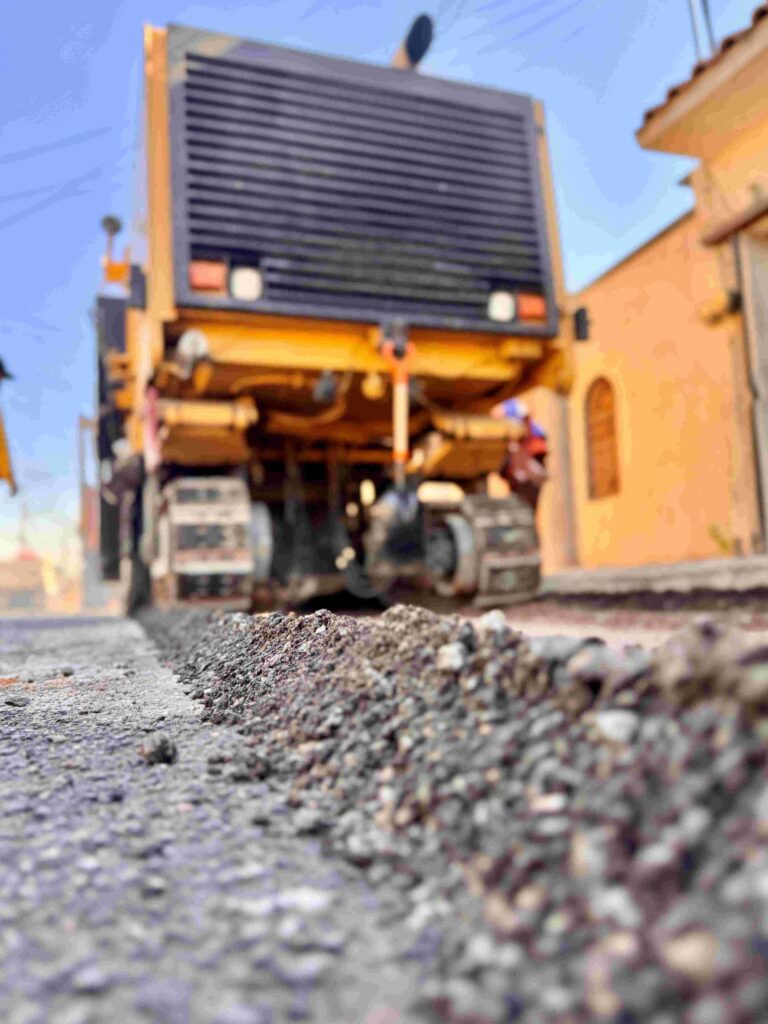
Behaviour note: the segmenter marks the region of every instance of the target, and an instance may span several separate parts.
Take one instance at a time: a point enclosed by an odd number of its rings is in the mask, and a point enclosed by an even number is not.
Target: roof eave
[[[644,123],[635,134],[641,146],[647,149],[697,157],[707,156],[712,142],[707,132],[692,127],[692,122],[701,121],[697,114],[705,115],[707,109],[722,93],[723,86],[741,74],[754,62],[764,59],[768,46],[768,18],[763,17],[748,30],[733,39],[731,44],[706,63],[699,66],[692,79],[673,90],[665,102],[647,112]]]

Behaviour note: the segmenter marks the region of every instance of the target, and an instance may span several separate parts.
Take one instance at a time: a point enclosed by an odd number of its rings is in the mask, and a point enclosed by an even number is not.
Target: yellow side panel
[[[0,480],[4,480],[8,482],[12,496],[15,494],[17,489],[11,462],[9,449],[1,411],[0,414]]]
[[[169,101],[166,30],[145,26],[144,34],[145,52],[145,130],[147,161],[149,271],[147,285],[148,310],[161,320],[172,320],[175,316],[173,285],[173,246],[171,216]]]
[[[388,374],[390,367],[378,350],[379,328],[366,325],[270,317],[253,317],[234,320],[213,317],[199,311],[185,310],[180,313],[184,329],[195,328],[202,330],[208,339],[213,362],[246,367],[289,368],[293,370],[377,372]],[[537,339],[449,332],[419,331],[414,329],[410,336],[415,349],[410,369],[414,375],[454,380],[468,379],[503,383],[518,379],[521,362],[535,362],[542,357],[546,343]]]
[[[175,462],[181,465],[196,466],[239,465],[247,461],[249,456],[249,448],[241,431],[228,429],[180,427],[170,429],[162,441],[162,457],[167,462]]]

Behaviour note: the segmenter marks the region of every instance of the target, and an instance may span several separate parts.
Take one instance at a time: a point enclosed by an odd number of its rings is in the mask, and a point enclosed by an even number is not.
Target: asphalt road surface
[[[192,613],[146,616],[156,648],[136,621],[118,619],[0,620],[0,1021],[5,1024],[431,1024],[748,1024],[768,1018],[768,627],[763,607],[734,607],[716,619],[700,619],[698,612],[566,607],[543,602],[477,618],[445,617],[401,606],[371,619],[329,614],[207,617]]]
[[[318,842],[279,831],[287,811],[262,784],[244,781],[234,785],[213,769],[243,742],[233,730],[200,727],[200,709],[160,663],[138,624],[126,620],[0,622],[0,1020],[5,1024],[260,1024],[292,1020],[381,1024],[408,1019],[399,1013],[418,984],[418,963],[401,957],[414,938],[401,921],[399,891],[372,890],[349,865],[320,856]],[[158,730],[170,735],[178,753],[173,763],[148,763],[140,748],[155,750]]]

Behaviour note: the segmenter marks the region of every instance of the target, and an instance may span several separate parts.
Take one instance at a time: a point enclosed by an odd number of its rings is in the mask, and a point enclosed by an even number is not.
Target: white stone
[[[605,889],[599,889],[594,892],[590,900],[590,905],[595,916],[601,919],[611,919],[623,927],[632,929],[640,926],[642,922],[642,914],[628,891],[620,886],[612,886]]]
[[[441,671],[454,672],[458,672],[465,666],[467,659],[467,654],[466,649],[462,643],[458,642],[454,642],[443,645],[437,650],[436,662],[437,668]]]
[[[595,724],[598,730],[605,739],[612,743],[625,744],[631,742],[637,732],[639,723],[637,715],[633,712],[621,710],[608,710],[595,713]]]
[[[532,797],[530,801],[530,808],[533,813],[540,814],[556,814],[561,812],[566,809],[568,801],[567,796],[563,793],[549,793],[547,794],[538,794]]]
[[[508,622],[503,612],[498,609],[494,609],[480,616],[476,622],[475,627],[476,631],[480,634],[489,633],[499,633],[508,628]]]

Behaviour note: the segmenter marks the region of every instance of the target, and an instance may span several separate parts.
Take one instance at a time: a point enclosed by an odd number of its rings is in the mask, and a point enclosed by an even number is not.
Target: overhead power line
[[[50,333],[62,333],[62,327],[51,325],[32,314],[26,313],[24,320],[18,320],[0,317],[0,334],[25,332],[29,334]]]
[[[578,27],[571,33],[561,40],[563,42],[569,42],[583,31],[590,27],[595,21],[608,2],[608,0],[599,0],[598,4],[591,15]]]
[[[452,12],[452,16],[447,21],[446,28],[449,29],[455,24],[467,6],[468,0],[459,0]]]
[[[299,18],[303,21],[321,12],[332,4],[333,0],[314,0]]]
[[[24,190],[14,193],[9,193],[4,195],[0,195],[0,204],[33,197],[38,195],[47,194],[53,191],[58,186],[52,185],[38,187],[33,189]]]
[[[570,42],[592,26],[610,0],[598,0],[597,4],[590,15],[585,18],[573,31],[564,36],[560,35],[555,38],[551,38],[531,48],[531,52],[536,54],[537,60],[557,46],[561,46]],[[515,70],[520,71],[530,64],[531,60],[526,60],[521,64],[517,66]]]
[[[584,0],[572,0],[572,2],[565,5],[546,17],[541,19],[527,28],[510,36],[495,40],[479,52],[486,55],[510,44],[529,37],[537,33],[560,20],[565,15],[582,6]]]
[[[83,190],[82,186],[86,183],[95,179],[101,174],[102,169],[100,165],[84,175],[72,179],[62,185],[46,198],[0,221],[0,229],[8,228],[24,220],[30,216],[47,208],[65,199],[87,195],[92,189]]]
[[[488,0],[488,2],[480,5],[477,9],[477,13],[483,13],[490,10],[494,10],[500,7],[505,6],[509,3],[509,0]]]
[[[715,53],[717,46],[714,32],[709,0],[701,0],[701,6],[705,25],[707,32],[710,48],[711,55]]]
[[[518,33],[511,37],[511,41],[527,37],[556,22],[559,18],[582,5],[583,0],[573,0],[573,2],[558,10],[523,31]]]
[[[687,0],[691,23],[693,39],[697,63],[701,61],[702,55],[699,37],[698,25],[697,24],[694,4],[694,0]]]
[[[562,2],[562,0],[537,0],[537,2],[529,4],[524,7],[515,9],[511,11],[503,17],[493,23],[497,27],[518,19],[523,18],[531,14],[537,14],[545,8],[550,7],[554,4]],[[478,12],[494,9],[508,3],[508,0],[489,0],[491,1],[478,8]]]
[[[87,142],[104,135],[109,131],[108,126],[76,134],[53,142],[5,154],[0,153],[0,166],[12,163],[57,151],[61,149]]]

